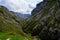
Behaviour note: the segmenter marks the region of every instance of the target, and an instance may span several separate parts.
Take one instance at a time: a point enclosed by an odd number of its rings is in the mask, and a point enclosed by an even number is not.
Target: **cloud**
[[[37,3],[41,2],[43,0],[0,0],[0,5],[4,5],[5,6],[10,10],[17,12],[19,12],[25,14],[31,14],[31,11],[35,8]]]

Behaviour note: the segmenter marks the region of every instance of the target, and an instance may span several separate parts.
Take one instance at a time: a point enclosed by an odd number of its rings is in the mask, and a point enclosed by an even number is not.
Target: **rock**
[[[5,39],[8,40],[10,40],[10,38]]]
[[[59,2],[60,4],[59,0],[42,0],[44,1],[38,4],[37,4],[36,8],[30,13],[32,14],[30,18],[27,19],[28,21],[26,21],[25,25],[23,27],[25,26],[25,29],[22,30],[25,31],[27,33],[31,34],[33,36],[38,36],[38,38],[40,38],[42,40],[60,40],[60,20],[59,22],[60,18],[60,7],[56,4]],[[30,20],[28,20],[28,19],[29,19]],[[26,24],[27,24],[27,25],[26,26]],[[56,30],[55,31],[55,29],[56,29]],[[58,30],[57,31],[57,29],[58,29]]]

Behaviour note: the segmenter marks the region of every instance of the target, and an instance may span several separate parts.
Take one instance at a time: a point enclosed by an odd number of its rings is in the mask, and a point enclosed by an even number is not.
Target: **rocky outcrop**
[[[37,36],[42,40],[60,40],[60,20],[59,22],[60,18],[60,1],[58,0],[42,0],[44,1],[38,4],[37,5],[35,9],[33,10],[31,14],[32,14],[30,18],[28,18],[25,24],[22,29],[24,29],[22,30],[26,33],[31,33],[32,36]]]

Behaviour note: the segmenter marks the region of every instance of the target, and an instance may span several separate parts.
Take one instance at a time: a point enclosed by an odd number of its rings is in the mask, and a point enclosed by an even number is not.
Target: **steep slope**
[[[0,5],[0,32],[5,32],[11,34],[23,34],[23,32],[21,28],[21,27],[23,23],[20,21],[24,21],[22,19],[17,17],[16,15],[11,12],[5,7]]]
[[[43,2],[42,2],[38,4],[37,4],[36,8],[32,11],[32,14],[30,18],[28,18],[24,26],[23,27],[24,32],[29,33],[31,33],[32,36],[38,36],[38,37],[42,39],[40,40],[59,40],[60,36],[60,1],[58,0],[43,0]],[[58,35],[59,35],[59,36],[58,37]]]

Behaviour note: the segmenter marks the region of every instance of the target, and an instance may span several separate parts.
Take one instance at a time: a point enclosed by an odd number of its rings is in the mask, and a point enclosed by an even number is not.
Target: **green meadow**
[[[29,37],[21,35],[15,34],[16,35],[12,34],[2,33],[0,31],[0,40],[32,40],[32,39],[29,35]]]

